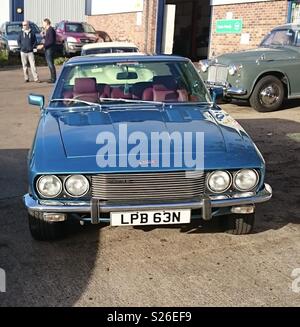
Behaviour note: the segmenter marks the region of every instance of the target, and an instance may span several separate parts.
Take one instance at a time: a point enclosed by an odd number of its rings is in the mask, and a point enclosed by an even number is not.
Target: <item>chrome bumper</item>
[[[24,201],[25,205],[29,211],[35,211],[49,213],[63,213],[86,214],[91,214],[91,223],[96,224],[100,222],[100,214],[103,213],[117,212],[136,211],[161,210],[170,210],[189,209],[193,210],[198,209],[202,209],[202,217],[204,220],[208,220],[212,218],[212,208],[222,208],[227,207],[242,206],[265,202],[271,199],[272,195],[272,187],[266,183],[264,189],[259,192],[253,197],[217,199],[211,199],[207,197],[199,199],[199,201],[175,203],[148,204],[130,205],[119,204],[110,205],[100,200],[94,198],[89,202],[75,203],[69,202],[47,201],[41,201],[33,199],[28,193],[24,197]]]
[[[215,82],[205,81],[206,86],[210,89],[217,88],[222,88],[223,92],[223,95],[226,96],[230,97],[241,96],[247,95],[247,90],[243,88],[239,88],[230,86],[228,83],[219,83]]]

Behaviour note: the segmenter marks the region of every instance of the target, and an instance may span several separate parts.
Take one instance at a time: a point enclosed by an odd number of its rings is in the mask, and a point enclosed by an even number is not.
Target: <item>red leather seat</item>
[[[177,91],[177,84],[173,76],[155,76],[153,80],[153,101],[178,101],[179,97],[179,93]]]
[[[90,102],[98,102],[99,100],[99,92],[98,94],[96,79],[94,78],[76,78],[73,93],[73,98],[74,98]]]
[[[143,98],[144,91],[149,88],[152,88],[152,83],[150,82],[136,82],[132,87],[132,95],[133,99],[141,100],[145,100]]]
[[[125,92],[124,88],[120,87],[114,87],[116,88],[112,88],[111,94],[111,98],[118,99],[132,99],[132,95],[129,91],[129,93],[125,93]]]
[[[97,88],[99,96],[99,98],[110,98],[111,96],[111,90],[109,85],[107,84],[97,84]]]

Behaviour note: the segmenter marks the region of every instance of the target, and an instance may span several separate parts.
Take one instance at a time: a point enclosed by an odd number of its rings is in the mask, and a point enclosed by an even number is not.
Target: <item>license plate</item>
[[[156,225],[187,224],[191,222],[191,210],[167,210],[165,211],[145,211],[119,212],[111,213],[111,226],[125,226]]]

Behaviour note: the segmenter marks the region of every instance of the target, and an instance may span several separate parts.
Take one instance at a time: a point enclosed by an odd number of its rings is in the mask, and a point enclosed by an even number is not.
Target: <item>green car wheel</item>
[[[256,110],[260,112],[270,112],[278,110],[282,105],[284,98],[284,88],[283,84],[276,76],[268,75],[259,80],[254,89],[252,94],[250,98],[250,105]]]

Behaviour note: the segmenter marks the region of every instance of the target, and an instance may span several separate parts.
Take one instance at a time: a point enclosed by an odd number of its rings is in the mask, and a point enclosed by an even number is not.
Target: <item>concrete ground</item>
[[[21,197],[26,191],[26,156],[32,142],[39,115],[39,108],[28,106],[26,96],[31,92],[49,95],[51,88],[48,84],[23,84],[21,70],[0,71],[0,267],[6,271],[7,283],[7,293],[0,293],[0,306],[280,306],[300,306],[300,293],[292,292],[292,283],[298,284],[291,275],[293,270],[300,267],[300,111],[299,102],[289,102],[284,110],[268,114],[260,114],[244,104],[223,105],[224,109],[231,113],[250,134],[262,152],[267,163],[267,180],[274,188],[274,197],[270,202],[258,206],[256,227],[253,234],[245,236],[231,236],[217,231],[214,225],[207,224],[203,226],[195,223],[190,226],[147,229],[88,226],[84,227],[74,226],[66,239],[55,243],[42,243],[34,241],[29,234],[26,214]],[[48,77],[47,68],[39,68],[41,79],[45,81]]]

